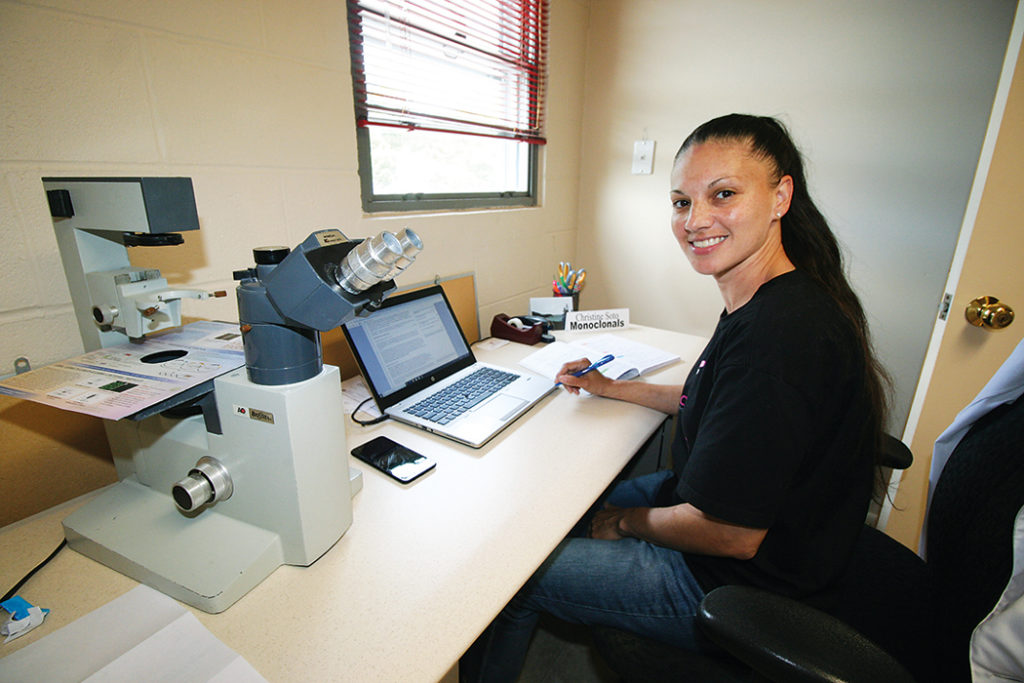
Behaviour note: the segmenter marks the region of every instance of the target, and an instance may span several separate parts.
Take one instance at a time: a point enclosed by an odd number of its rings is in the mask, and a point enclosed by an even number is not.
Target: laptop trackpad
[[[513,396],[503,395],[499,395],[487,402],[478,410],[474,412],[474,415],[488,417],[503,421],[509,418],[522,408],[528,402]]]

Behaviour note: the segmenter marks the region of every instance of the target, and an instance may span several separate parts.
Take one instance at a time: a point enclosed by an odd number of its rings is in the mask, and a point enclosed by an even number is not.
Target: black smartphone
[[[434,468],[436,463],[424,456],[386,437],[380,436],[352,449],[351,454],[360,460],[383,472],[403,484],[409,483]]]

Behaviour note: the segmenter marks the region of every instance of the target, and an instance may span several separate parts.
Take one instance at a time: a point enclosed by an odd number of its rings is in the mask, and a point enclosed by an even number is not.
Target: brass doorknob
[[[965,311],[965,316],[968,322],[973,325],[990,329],[1003,329],[1012,323],[1015,314],[1011,307],[1001,302],[996,297],[984,296],[972,300],[968,305]]]

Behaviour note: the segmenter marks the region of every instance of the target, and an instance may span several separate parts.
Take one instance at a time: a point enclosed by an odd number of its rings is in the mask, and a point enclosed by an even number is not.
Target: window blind
[[[350,40],[357,126],[385,126],[503,138],[543,144],[547,0],[348,0]]]

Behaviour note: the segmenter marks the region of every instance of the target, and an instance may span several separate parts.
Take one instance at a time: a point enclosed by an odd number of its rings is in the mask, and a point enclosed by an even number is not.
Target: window
[[[538,147],[544,143],[543,130],[547,0],[348,0],[353,80],[363,206],[368,211],[536,204]]]

